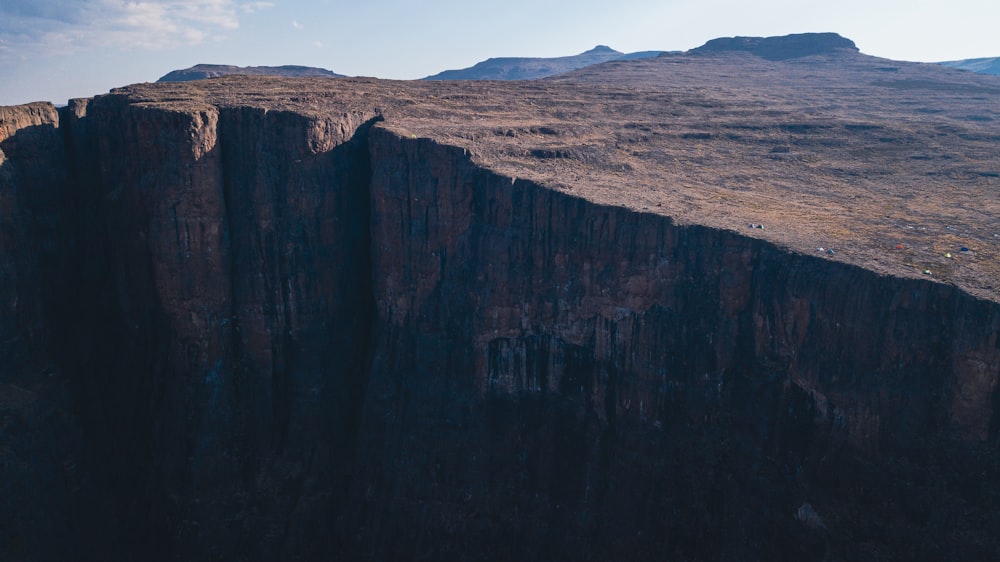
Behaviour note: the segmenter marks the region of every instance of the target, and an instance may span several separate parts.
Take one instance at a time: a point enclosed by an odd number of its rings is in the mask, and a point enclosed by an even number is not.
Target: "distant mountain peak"
[[[731,51],[748,52],[769,60],[784,60],[813,55],[847,51],[858,52],[858,49],[853,41],[835,33],[802,33],[782,36],[764,37],[727,37],[714,39],[689,52],[695,54],[717,53]]]
[[[344,76],[326,69],[320,68],[296,65],[270,66],[254,66],[242,67],[230,65],[208,64],[198,64],[186,69],[174,70],[160,78],[157,82],[175,82],[195,80],[230,75],[242,75],[300,77],[340,77]]]
[[[428,80],[516,80],[536,79],[571,71],[588,66],[616,60],[625,60],[655,57],[663,51],[650,51],[626,54],[604,45],[598,45],[591,49],[576,55],[544,58],[536,57],[510,57],[490,58],[466,69],[447,70],[423,79]]]
[[[948,61],[937,63],[944,66],[970,71],[982,74],[1000,75],[1000,57],[985,57],[952,61]]]

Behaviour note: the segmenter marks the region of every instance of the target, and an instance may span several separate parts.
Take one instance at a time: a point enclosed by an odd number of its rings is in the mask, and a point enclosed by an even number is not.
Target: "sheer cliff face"
[[[87,341],[80,362],[86,366],[78,393],[97,458],[122,460],[101,465],[118,503],[127,542],[134,553],[181,559],[248,556],[237,536],[254,536],[254,554],[268,558],[321,553],[329,549],[322,525],[335,519],[352,465],[357,413],[366,376],[372,303],[369,260],[367,145],[351,138],[372,115],[346,114],[330,119],[244,108],[142,108],[106,97],[72,118],[70,128],[88,128],[94,145],[83,147],[79,165],[90,205],[81,234],[91,252],[80,273],[86,297],[80,304]]]
[[[995,517],[982,511],[961,515],[944,506],[974,501],[966,492],[997,493],[972,467],[995,454],[999,308],[936,283],[888,278],[849,266],[790,253],[731,232],[674,224],[660,217],[592,203],[471,166],[465,151],[374,129],[372,136],[373,253],[379,334],[360,447],[365,453],[363,528],[382,549],[403,537],[419,545],[421,535],[441,538],[427,547],[444,556],[487,543],[498,558],[547,557],[587,558],[654,557],[665,552],[690,558],[737,558],[750,551],[767,559],[819,554],[832,543],[835,556],[853,557],[838,540],[863,535],[867,523],[894,530],[926,524],[932,507],[947,513],[949,529],[974,528]],[[818,510],[835,539],[819,538],[793,516],[804,503]],[[928,555],[948,543],[903,532],[912,545],[891,542],[893,551]],[[929,485],[908,463],[916,462],[942,480]],[[934,499],[910,497],[919,488]],[[950,486],[969,486],[968,492],[947,491]]]
[[[0,192],[0,250],[5,258],[0,273],[0,336],[7,376],[35,378],[21,367],[40,361],[53,328],[46,318],[51,308],[57,306],[66,289],[59,287],[63,266],[57,258],[68,253],[63,247],[71,243],[59,235],[67,229],[66,222],[72,220],[61,211],[61,200],[67,196],[68,181],[64,147],[58,126],[58,116],[55,108],[47,104],[24,105],[0,110],[0,179],[4,188]]]
[[[71,557],[80,549],[99,557],[112,551],[109,528],[94,521],[110,514],[93,488],[82,428],[70,384],[77,372],[60,361],[61,349],[72,345],[76,327],[72,319],[76,298],[73,257],[79,248],[72,234],[77,218],[73,214],[73,186],[70,180],[65,145],[56,109],[47,103],[15,107],[0,107],[0,475],[0,498],[0,559],[51,560]],[[73,544],[52,539],[64,535],[74,536]]]
[[[0,320],[3,493],[19,506],[1,515],[0,558],[44,560],[77,556],[104,559],[593,559],[986,558],[997,549],[1000,415],[1000,306],[941,283],[879,275],[863,268],[783,249],[764,240],[594,201],[476,165],[469,150],[408,134],[389,116],[380,124],[375,100],[271,111],[254,104],[181,100],[148,103],[111,95],[73,102],[58,115],[49,105],[0,109]],[[43,541],[66,528],[64,547]]]

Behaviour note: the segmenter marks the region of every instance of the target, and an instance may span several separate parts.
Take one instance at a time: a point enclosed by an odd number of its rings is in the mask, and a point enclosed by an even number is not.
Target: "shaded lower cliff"
[[[367,467],[356,485],[362,553],[391,559],[417,552],[428,558],[460,558],[467,552],[500,559],[823,559],[987,557],[999,548],[989,530],[997,526],[997,367],[1000,362],[1000,309],[944,285],[879,276],[861,269],[788,252],[730,232],[674,224],[660,217],[607,207],[477,169],[463,151],[373,130],[373,250],[379,333],[360,446]]]
[[[75,337],[77,325],[73,318],[77,300],[73,257],[81,250],[75,237],[74,186],[69,169],[65,140],[56,109],[47,103],[0,109],[0,558],[7,560],[52,560],[73,558],[75,551],[85,551],[100,559],[116,551],[113,542],[106,539],[112,512],[104,507],[101,493],[94,485],[84,436],[71,384],[78,371],[61,361],[62,348]],[[72,542],[52,539],[61,536],[73,536]]]
[[[368,249],[367,144],[350,138],[371,116],[345,114],[335,121],[247,108],[142,108],[108,96],[77,110],[69,128],[87,128],[77,161],[88,212],[79,235],[90,251],[80,268],[82,336],[86,339],[75,359],[83,371],[76,390],[97,469],[121,517],[123,547],[129,558],[192,559],[299,558],[333,552],[323,524],[336,518],[351,466],[357,411],[367,371],[372,303]]]
[[[50,106],[15,108],[0,121],[0,219],[3,370],[3,496],[15,502],[3,510],[0,555],[12,559],[314,560],[339,559],[988,559],[999,551],[1000,453],[1000,307],[943,284],[881,276],[859,268],[786,251],[760,240],[595,203],[478,168],[464,150],[397,134],[372,111],[347,110],[319,116],[238,106],[181,103],[146,106],[112,95],[72,102],[58,117]]]

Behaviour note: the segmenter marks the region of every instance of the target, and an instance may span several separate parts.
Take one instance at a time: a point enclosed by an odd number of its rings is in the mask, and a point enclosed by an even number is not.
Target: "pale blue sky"
[[[502,56],[560,56],[576,54],[601,43],[622,51],[691,49],[715,37],[740,35],[763,36],[831,30],[854,40],[864,53],[900,60],[935,61],[1000,55],[1000,1],[994,0],[619,0],[548,2],[544,0],[465,1],[399,0],[0,0],[0,106],[44,99],[60,104],[73,97],[91,96],[121,85],[155,80],[169,71],[202,63],[246,65],[296,64],[321,67],[343,74],[412,79]]]

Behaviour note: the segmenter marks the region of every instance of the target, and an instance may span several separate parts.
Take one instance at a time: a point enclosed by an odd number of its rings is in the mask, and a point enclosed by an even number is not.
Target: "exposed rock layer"
[[[45,105],[0,109],[0,219],[3,370],[3,496],[16,506],[4,511],[0,553],[6,559],[594,559],[989,559],[997,550],[1000,415],[1000,304],[952,285],[884,272],[833,259],[725,228],[693,224],[678,195],[656,213],[612,204],[613,190],[580,191],[537,179],[552,170],[600,188],[591,171],[617,169],[618,155],[573,140],[598,138],[575,122],[576,100],[560,100],[554,113],[521,113],[506,121],[481,109],[497,101],[471,86],[256,81],[262,97],[232,101],[220,80],[211,86],[151,86],[73,102],[59,114]],[[526,107],[561,91],[632,104],[628,92],[539,85],[513,88]],[[786,130],[835,155],[854,131],[838,128]],[[654,132],[635,122],[615,140],[620,147],[658,147]],[[679,116],[695,99],[679,95],[656,103]],[[974,138],[960,147],[974,166],[979,128],[957,130]],[[714,129],[688,145],[716,147]],[[991,178],[955,181],[971,193]]]

